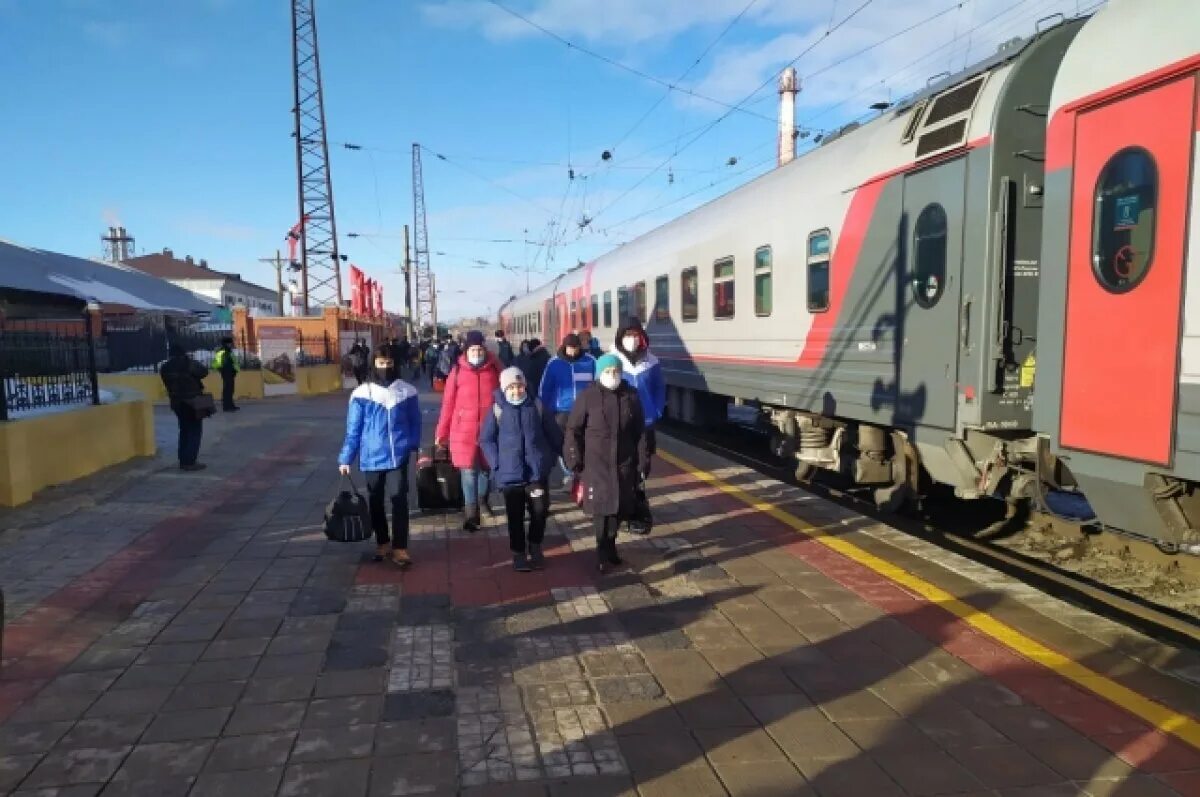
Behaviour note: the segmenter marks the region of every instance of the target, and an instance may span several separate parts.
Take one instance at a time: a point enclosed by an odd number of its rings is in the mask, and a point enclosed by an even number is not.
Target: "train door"
[[[553,296],[551,299],[545,300],[543,317],[544,321],[544,327],[537,336],[548,345],[548,341],[552,340],[558,323],[556,306]]]
[[[896,420],[903,425],[926,425],[949,429],[955,424],[958,351],[960,335],[960,313],[969,314],[969,308],[960,307],[962,251],[967,161],[962,158],[904,177],[903,219],[898,232],[902,264],[901,279],[897,289],[897,372]],[[964,314],[962,324],[968,323]]]
[[[1171,464],[1178,381],[1184,256],[1195,100],[1195,78],[1189,75],[1077,113],[1074,142],[1060,442],[1063,447],[1162,465]]]

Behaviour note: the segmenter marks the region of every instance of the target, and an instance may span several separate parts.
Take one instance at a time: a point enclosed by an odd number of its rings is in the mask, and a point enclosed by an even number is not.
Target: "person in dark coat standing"
[[[495,393],[495,402],[480,434],[479,444],[492,473],[492,482],[503,493],[514,569],[520,573],[542,568],[544,564],[542,545],[549,508],[547,481],[561,443],[560,431],[553,417],[529,391],[523,374],[517,367],[509,367],[500,374],[500,388]],[[525,520],[527,511],[530,519],[526,538]]]
[[[495,334],[497,350],[497,356],[503,367],[507,368],[513,365],[515,359],[512,346],[506,338],[503,330],[496,330]]]
[[[536,337],[528,341],[528,352],[517,357],[516,365],[520,368],[527,380],[528,384],[536,387],[540,385],[547,365],[550,360],[550,354]]]
[[[621,521],[633,516],[637,503],[637,489],[653,454],[653,440],[644,435],[645,421],[637,390],[622,380],[621,362],[617,356],[608,353],[597,360],[597,380],[579,395],[568,418],[564,453],[565,465],[582,478],[584,493],[584,507],[592,516],[597,547],[598,565],[602,573],[607,566],[622,564],[616,550],[616,537]]]
[[[366,381],[368,373],[369,367],[368,357],[369,351],[364,342],[360,337],[347,353],[352,372],[360,386]]]
[[[179,430],[178,439],[178,457],[181,470],[190,472],[204,470],[207,466],[197,462],[203,431],[203,417],[197,414],[190,402],[204,392],[203,380],[208,374],[208,369],[191,358],[183,347],[173,343],[169,349],[169,358],[160,368],[160,375],[168,394],[171,408],[177,418]]]
[[[227,412],[236,411],[240,409],[234,402],[235,385],[238,368],[232,349],[233,337],[224,337],[221,342],[221,347],[216,353],[214,359],[214,366],[220,375],[222,382],[222,409]]]

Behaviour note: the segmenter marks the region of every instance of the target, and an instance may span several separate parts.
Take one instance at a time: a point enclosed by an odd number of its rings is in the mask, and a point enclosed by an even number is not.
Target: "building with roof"
[[[0,315],[10,318],[59,318],[65,310],[78,309],[91,302],[98,303],[105,314],[142,313],[188,316],[207,315],[214,309],[214,304],[187,290],[129,267],[24,246],[0,239]]]
[[[154,253],[126,259],[123,264],[139,271],[167,281],[225,308],[244,306],[252,316],[280,316],[282,311],[277,291],[243,280],[240,274],[224,272],[210,268],[206,260],[195,261],[190,255],[178,260],[171,249],[165,247],[161,253]]]

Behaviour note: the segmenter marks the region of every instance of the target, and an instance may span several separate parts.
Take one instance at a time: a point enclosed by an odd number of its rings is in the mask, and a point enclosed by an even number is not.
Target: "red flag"
[[[374,279],[367,279],[365,286],[365,313],[369,316],[373,316],[376,314],[375,303],[375,283]]]
[[[383,303],[383,288],[381,283],[375,282],[375,303],[376,315],[381,317],[385,314]]]
[[[350,268],[351,296],[351,306],[352,312],[362,314],[364,311],[364,274],[359,268],[351,263]]]

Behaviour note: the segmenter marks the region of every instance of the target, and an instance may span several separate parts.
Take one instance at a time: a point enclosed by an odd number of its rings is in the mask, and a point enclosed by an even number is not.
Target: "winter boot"
[[[480,515],[478,505],[464,506],[464,518],[462,526],[463,530],[468,532],[473,533],[480,528]]]
[[[513,567],[516,572],[530,572],[532,569],[528,558],[525,553],[513,553]]]
[[[545,562],[544,554],[540,545],[531,545],[530,547],[529,554],[530,562],[533,569],[540,570],[544,568]]]

